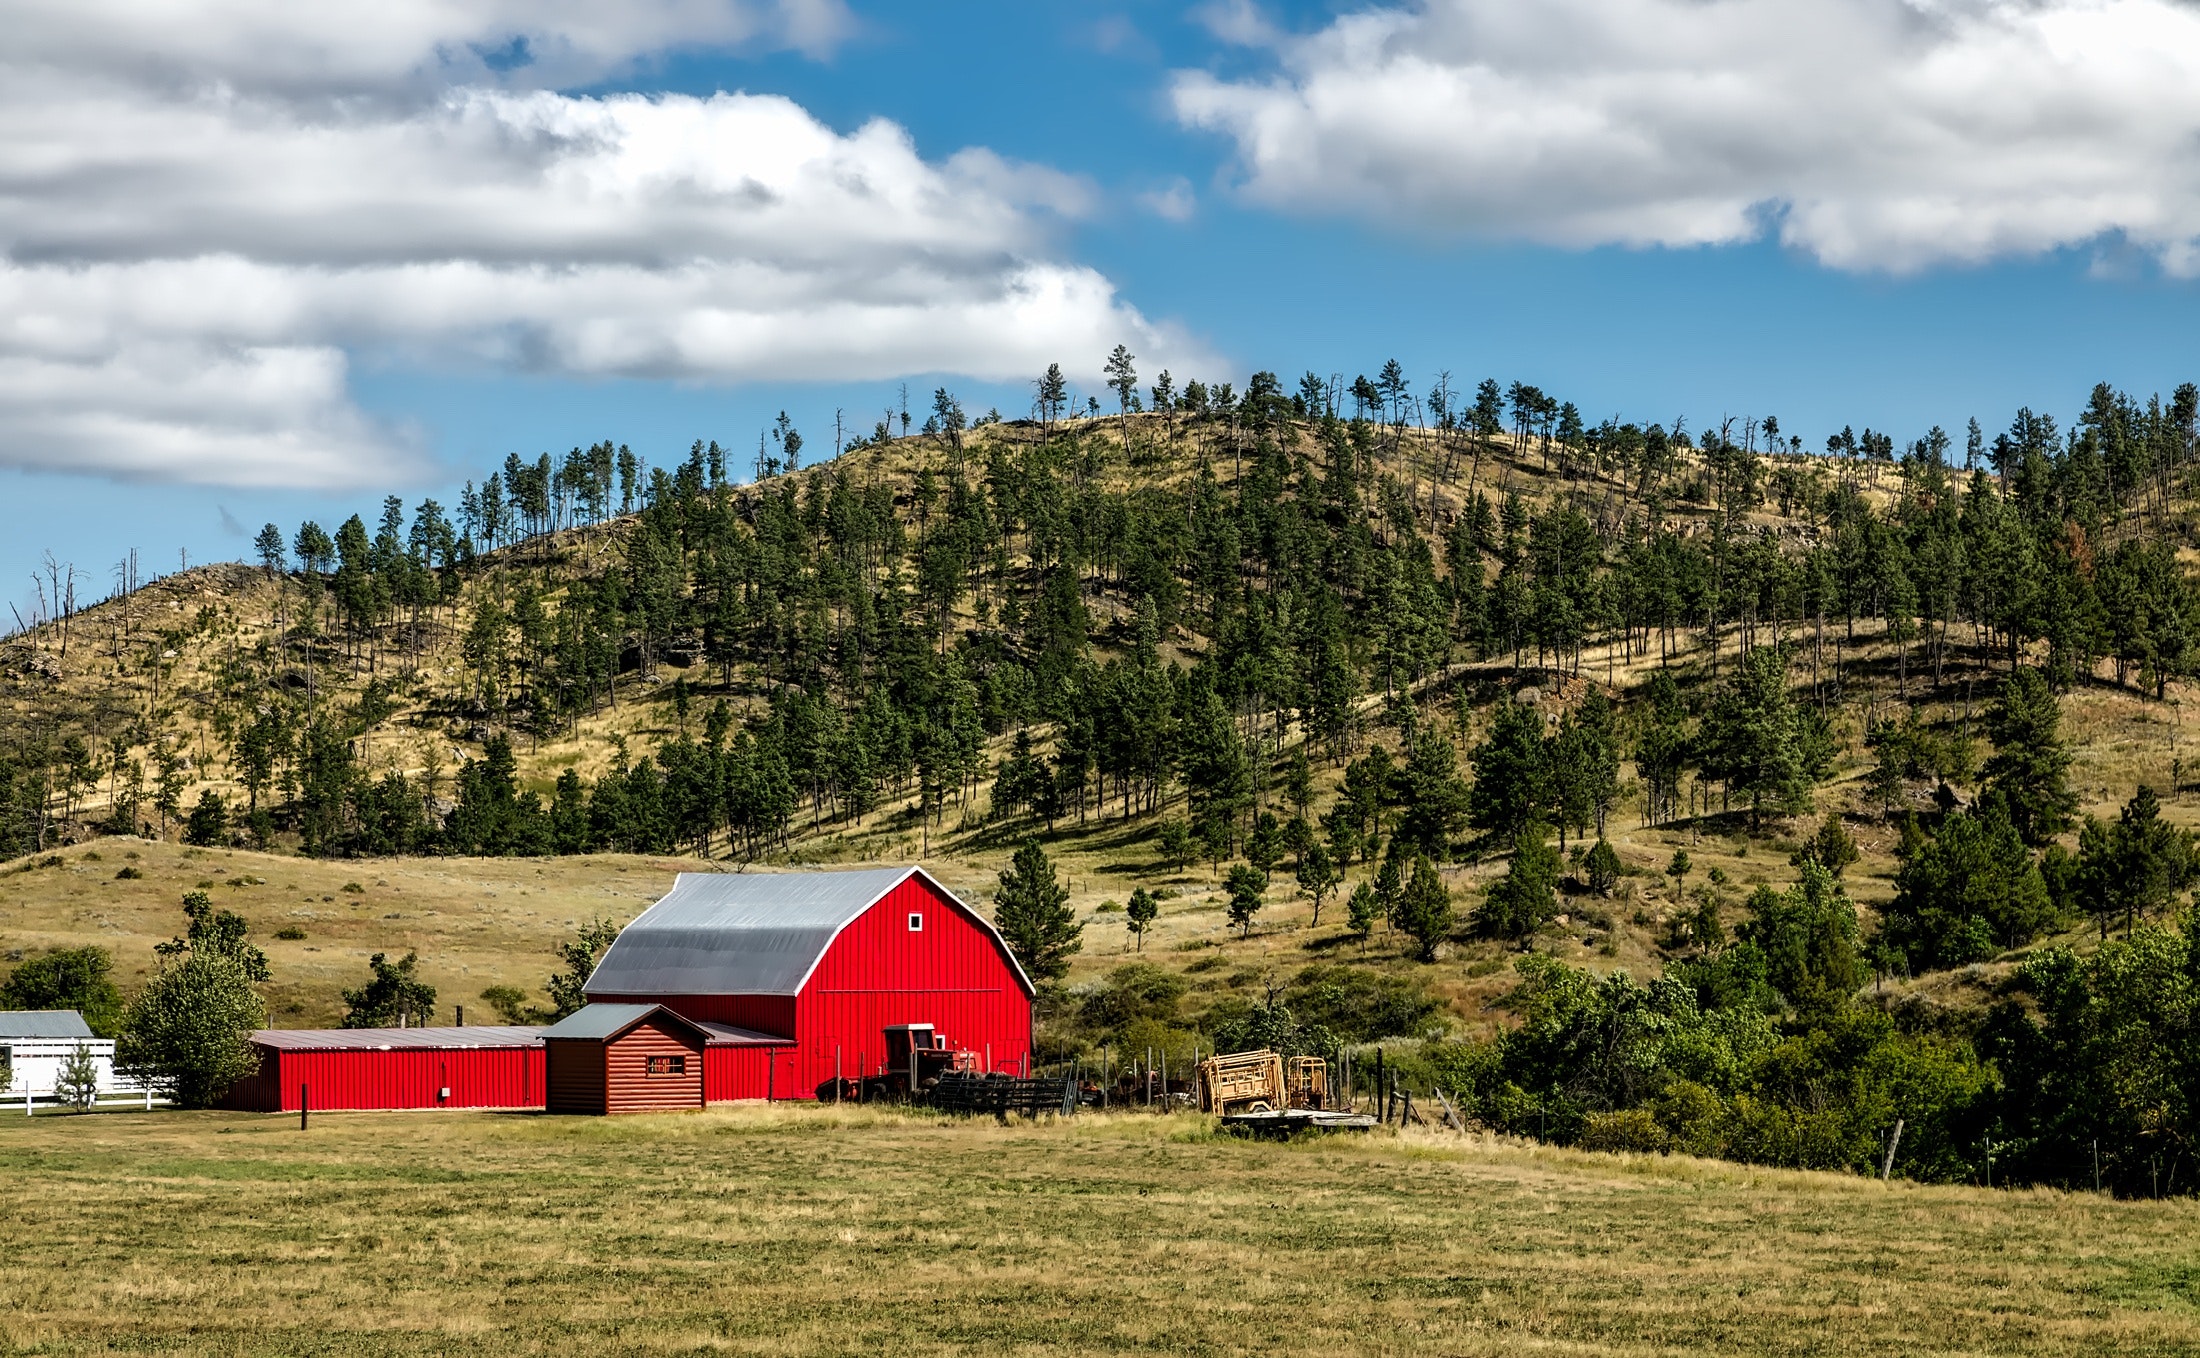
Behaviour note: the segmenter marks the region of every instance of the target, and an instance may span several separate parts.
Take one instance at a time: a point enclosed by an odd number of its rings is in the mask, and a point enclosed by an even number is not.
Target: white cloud
[[[669,50],[744,47],[791,48],[823,56],[856,27],[841,0],[382,0],[372,4],[318,4],[289,0],[205,0],[148,4],[140,0],[9,0],[7,62],[184,88],[207,82],[312,99],[450,83],[506,83],[552,89],[614,74]]]
[[[1520,239],[1563,245],[1697,246],[1750,240],[1774,230],[1785,243],[1839,269],[1898,272],[2032,254],[2113,236],[2150,253],[2171,273],[2200,274],[2200,10],[2185,0],[1487,0],[1440,0],[1351,14],[1306,37],[1277,37],[1239,2],[1222,25],[1275,52],[1275,74],[1239,81],[1180,71],[1171,94],[1180,121],[1233,138],[1248,199],[1287,210],[1353,214],[1431,234]]]
[[[1181,223],[1188,221],[1195,215],[1197,208],[1197,197],[1188,180],[1178,175],[1165,184],[1138,196],[1138,202],[1147,210],[1167,221]]]
[[[361,354],[422,363],[466,361],[541,372],[713,381],[879,378],[922,370],[1018,378],[1056,359],[1096,371],[1113,344],[1184,356],[1182,337],[1146,322],[1097,272],[1051,257],[1052,223],[1091,210],[1084,181],[975,148],[927,161],[902,128],[883,120],[838,133],[787,99],[749,94],[575,97],[527,84],[550,69],[607,71],[682,42],[826,44],[845,27],[837,2],[749,6],[670,0],[620,7],[401,0],[370,24],[343,7],[201,4],[195,26],[158,15],[123,47],[96,35],[127,28],[29,5],[22,40],[0,54],[0,464],[246,485],[375,485],[422,466],[415,440],[365,417],[349,397],[348,366]],[[519,33],[535,66],[493,71],[477,52]]]

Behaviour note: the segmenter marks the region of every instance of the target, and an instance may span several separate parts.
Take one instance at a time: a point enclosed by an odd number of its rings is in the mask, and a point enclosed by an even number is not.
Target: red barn
[[[1030,1057],[1033,986],[993,925],[919,867],[808,873],[680,874],[672,891],[624,929],[585,986],[591,1004],[661,1005],[712,1034],[703,1051],[704,1099],[805,1098],[838,1075],[853,1078],[881,1071],[887,1056],[887,1027],[928,1024],[945,1046],[969,1053],[980,1068],[1025,1070]]]
[[[223,1106],[246,1111],[297,1111],[303,1096],[314,1110],[448,1108],[524,1108],[544,1106],[544,1049],[540,1027],[482,1027],[393,1029],[269,1030],[254,1032],[250,1040],[259,1059],[258,1071],[231,1088]]]

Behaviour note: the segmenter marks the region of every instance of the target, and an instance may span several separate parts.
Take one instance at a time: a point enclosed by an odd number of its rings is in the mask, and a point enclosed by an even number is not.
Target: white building
[[[0,1100],[22,1102],[29,1098],[50,1098],[64,1063],[80,1046],[88,1050],[98,1070],[100,1096],[142,1092],[141,1085],[119,1079],[114,1070],[115,1040],[95,1037],[77,1010],[0,1012],[0,1069],[10,1077]]]

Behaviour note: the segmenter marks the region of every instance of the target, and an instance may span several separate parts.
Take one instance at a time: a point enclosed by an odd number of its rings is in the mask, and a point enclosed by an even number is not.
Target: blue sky
[[[791,102],[666,134],[706,161],[769,157],[791,117],[815,120],[809,139],[911,188],[844,241],[836,234],[864,201],[823,198],[793,226],[716,235],[653,198],[588,236],[512,246],[591,200],[514,203],[411,233],[437,203],[339,187],[275,220],[256,191],[312,178],[258,127],[243,130],[225,159],[178,163],[216,189],[139,209],[158,224],[124,230],[99,205],[49,199],[0,159],[10,259],[34,302],[115,342],[113,355],[0,344],[0,589],[27,611],[31,566],[48,550],[104,581],[133,546],[149,570],[248,552],[238,530],[371,513],[383,493],[443,498],[503,458],[614,438],[661,462],[703,437],[745,452],[781,408],[824,450],[836,407],[866,429],[906,381],[915,404],[944,383],[971,409],[1024,413],[1030,372],[1051,355],[1087,378],[1115,338],[1211,379],[1370,371],[1395,356],[1417,380],[1526,379],[1598,416],[1707,422],[1770,413],[1814,444],[1845,423],[1911,436],[1976,415],[1991,430],[2023,403],[2067,415],[2099,379],[2145,395],[2200,376],[2192,335],[2193,157],[2147,162],[2145,140],[2200,131],[2182,70],[2134,66],[2180,16],[2169,0],[2114,0],[2122,30],[2062,0],[2038,8],[2066,25],[2041,37],[1971,4],[1923,38],[1882,14],[1895,0],[1555,1],[1530,24],[1483,0],[1397,8],[958,5],[939,17],[900,6],[757,2],[709,34],[584,32],[541,19],[539,75],[451,67],[452,34],[422,29],[420,54],[330,58],[343,33],[296,35],[295,58],[258,30],[176,59],[309,126],[331,117],[321,95],[371,89],[437,114],[471,89],[554,97],[556,116],[589,115],[625,95],[773,94]],[[666,283],[665,306],[716,316],[759,257],[787,286],[769,346],[691,339],[698,321],[657,333],[621,278],[659,283],[685,249],[736,272],[702,303]],[[56,89],[127,83],[128,51],[86,59],[57,6],[36,75]],[[1051,311],[969,309],[1020,260],[1101,290]],[[522,304],[489,295],[514,259],[570,281],[610,256],[639,273]],[[1813,42],[1892,74],[1879,90],[1783,63]],[[171,287],[183,298],[163,312],[65,290],[109,266],[142,295]],[[850,343],[880,313],[829,314],[903,287],[896,343]],[[2022,117],[1982,128],[1958,98],[1974,67]],[[477,309],[456,319],[416,270],[456,259],[490,264],[447,290]],[[332,276],[410,268],[402,303],[333,290]],[[914,157],[859,146],[875,118],[905,128]],[[1540,54],[1592,25],[1605,40],[1585,57]],[[2063,44],[2053,69],[2030,74],[2026,43]],[[236,315],[217,304],[263,287],[281,298]],[[543,305],[602,322],[602,333],[540,320]],[[211,256],[247,260],[246,275],[175,267]],[[361,213],[393,226],[394,244],[349,233]],[[23,397],[4,363],[10,353],[47,386]],[[1724,8],[1719,41],[1685,31],[1700,12]],[[503,21],[486,2],[475,46],[489,51]],[[391,166],[374,160],[350,177],[378,186]],[[139,429],[151,453],[117,452]]]

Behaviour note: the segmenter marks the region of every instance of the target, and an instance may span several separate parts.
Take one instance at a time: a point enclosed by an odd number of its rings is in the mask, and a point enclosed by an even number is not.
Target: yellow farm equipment
[[[1198,1103],[1201,1111],[1217,1115],[1282,1112],[1289,1109],[1322,1110],[1329,1106],[1327,1063],[1318,1057],[1285,1058],[1272,1050],[1264,1050],[1216,1055],[1198,1064]]]

